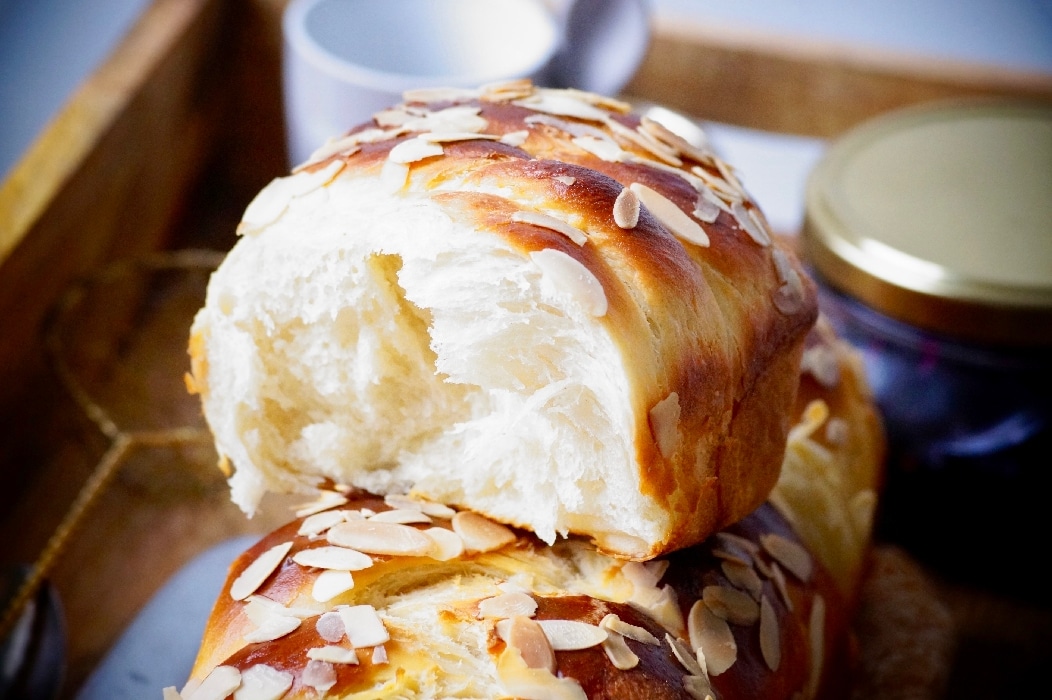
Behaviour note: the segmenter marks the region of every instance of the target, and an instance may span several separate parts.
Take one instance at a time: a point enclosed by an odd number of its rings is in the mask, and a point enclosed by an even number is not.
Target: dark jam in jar
[[[821,308],[841,334],[859,349],[886,426],[889,450],[886,488],[881,503],[877,536],[903,545],[934,570],[949,579],[1031,599],[1044,594],[1037,572],[1052,531],[1048,491],[1052,469],[1052,108],[984,102],[909,109],[861,126],[834,144],[810,178],[802,249],[821,288]]]

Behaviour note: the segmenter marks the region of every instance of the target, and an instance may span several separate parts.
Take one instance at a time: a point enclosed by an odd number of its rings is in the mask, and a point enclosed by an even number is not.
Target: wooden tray
[[[250,522],[231,505],[195,403],[183,390],[186,330],[214,256],[207,253],[151,256],[152,251],[224,251],[233,243],[236,221],[256,190],[286,169],[280,94],[280,0],[156,0],[104,65],[82,86],[0,188],[0,421],[0,565],[36,561],[61,596],[68,630],[67,698],[74,692],[151,594],[196,553],[235,534],[266,531],[286,517],[285,503],[278,499]],[[807,44],[738,31],[657,21],[652,49],[627,93],[679,109],[695,117],[770,130],[828,137],[882,111],[922,101],[960,96],[1007,95],[1052,102],[1052,77],[857,52],[840,46]],[[996,597],[948,582],[942,589],[960,627],[961,648],[950,686],[956,698],[990,693],[991,678],[1025,674],[1052,660],[1052,614],[1047,608]],[[990,653],[996,660],[977,664],[974,658]]]

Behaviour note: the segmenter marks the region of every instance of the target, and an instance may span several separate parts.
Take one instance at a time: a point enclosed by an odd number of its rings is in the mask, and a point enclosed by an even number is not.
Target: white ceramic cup
[[[404,90],[429,87],[474,87],[491,82],[527,77],[542,85],[572,86],[612,95],[626,83],[642,59],[649,36],[646,0],[291,0],[283,16],[283,83],[289,156],[293,164],[302,162],[325,141],[368,119],[376,112],[400,101]]]

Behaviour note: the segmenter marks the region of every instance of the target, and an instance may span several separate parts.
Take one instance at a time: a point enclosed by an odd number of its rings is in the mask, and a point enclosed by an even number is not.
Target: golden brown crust
[[[441,131],[435,116],[446,110],[478,110],[469,117],[484,123],[477,133],[440,142],[439,154],[412,159],[406,167],[404,192],[424,193],[456,220],[497,235],[522,255],[548,250],[560,251],[582,264],[600,284],[607,308],[599,320],[619,353],[631,416],[626,455],[642,494],[653,499],[653,512],[669,521],[649,542],[618,540],[615,532],[589,532],[589,512],[554,528],[592,537],[604,551],[639,561],[691,545],[751,512],[766,499],[778,476],[804,339],[817,314],[814,288],[784,243],[771,237],[760,211],[740,186],[731,168],[706,149],[691,147],[617,103],[574,91],[546,91],[520,86],[413,97],[327,147],[296,172],[316,174],[339,163],[337,178],[391,178],[393,150],[418,144],[422,135]],[[624,191],[639,200],[647,190],[658,193],[673,210],[671,220],[653,201],[644,201],[634,225],[625,229],[615,218],[615,204]],[[673,447],[661,450],[651,410],[675,394],[679,401]],[[514,218],[523,211],[542,211],[588,232],[584,244],[546,226]],[[207,364],[198,358],[206,342],[194,342],[196,385],[208,391]],[[506,512],[492,516],[517,527],[530,525],[527,512],[518,518]],[[484,510],[469,500],[458,505]],[[688,221],[680,232],[675,216]]]

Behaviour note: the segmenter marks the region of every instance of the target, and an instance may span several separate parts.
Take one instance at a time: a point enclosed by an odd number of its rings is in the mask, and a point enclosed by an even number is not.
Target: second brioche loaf
[[[233,499],[250,513],[266,491],[307,492],[328,484],[345,484],[378,493],[409,492],[533,531],[547,543],[569,532],[587,535],[606,553],[641,560],[693,544],[751,512],[765,500],[779,473],[805,337],[816,317],[814,290],[791,253],[769,234],[762,215],[725,162],[614,101],[575,91],[543,90],[519,83],[471,91],[419,93],[321,149],[309,162],[265,188],[245,211],[240,240],[214,276],[191,335],[192,389],[198,391],[222,458],[232,469]]]

